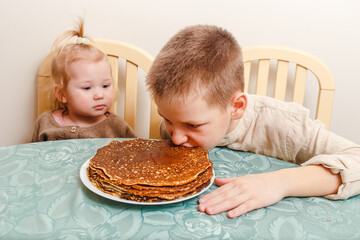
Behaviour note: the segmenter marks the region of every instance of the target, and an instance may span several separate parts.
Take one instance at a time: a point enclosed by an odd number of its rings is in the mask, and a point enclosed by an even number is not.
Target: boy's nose
[[[172,142],[176,145],[181,145],[187,142],[188,140],[187,136],[182,131],[178,130],[173,130],[172,133]]]

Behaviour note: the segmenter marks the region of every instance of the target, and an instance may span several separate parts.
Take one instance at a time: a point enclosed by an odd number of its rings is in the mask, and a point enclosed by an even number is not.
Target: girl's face
[[[112,81],[109,63],[103,59],[97,62],[82,60],[76,61],[70,64],[69,69],[70,80],[62,100],[67,106],[69,112],[69,116],[76,119],[80,119],[93,118],[96,122],[96,118],[102,118],[111,106],[113,102],[114,98],[113,86]]]

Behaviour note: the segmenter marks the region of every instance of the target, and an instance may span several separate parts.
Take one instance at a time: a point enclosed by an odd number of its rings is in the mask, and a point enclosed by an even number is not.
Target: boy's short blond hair
[[[155,59],[149,72],[147,78],[147,85],[152,96],[157,101],[172,103],[183,100],[193,93],[200,93],[205,99],[210,106],[217,106],[224,109],[228,106],[234,93],[238,91],[243,91],[244,87],[244,73],[241,48],[231,33],[219,27],[206,25],[196,25],[185,28],[172,37],[165,45]]]

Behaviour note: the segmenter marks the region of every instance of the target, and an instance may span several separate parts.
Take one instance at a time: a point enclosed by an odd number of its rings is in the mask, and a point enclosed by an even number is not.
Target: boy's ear
[[[53,90],[55,96],[58,100],[59,101],[64,104],[67,102],[66,98],[60,89],[58,85],[54,85]]]
[[[244,115],[247,105],[247,96],[243,92],[239,91],[234,94],[234,95],[231,102],[232,108],[232,119],[240,119]]]

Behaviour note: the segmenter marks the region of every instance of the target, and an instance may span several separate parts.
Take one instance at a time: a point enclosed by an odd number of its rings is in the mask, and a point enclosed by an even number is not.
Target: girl
[[[51,71],[53,82],[53,92],[55,95],[55,110],[44,112],[36,121],[31,142],[66,139],[83,138],[111,138],[118,137],[131,138],[135,137],[134,132],[128,124],[120,117],[108,112],[113,102],[116,89],[113,85],[110,66],[107,60],[106,54],[97,48],[89,44],[90,40],[84,36],[84,22],[81,18],[75,30],[66,31],[57,38],[54,43],[54,47],[58,47],[52,60]],[[59,44],[73,37],[77,37],[76,43],[72,43],[59,47]]]

